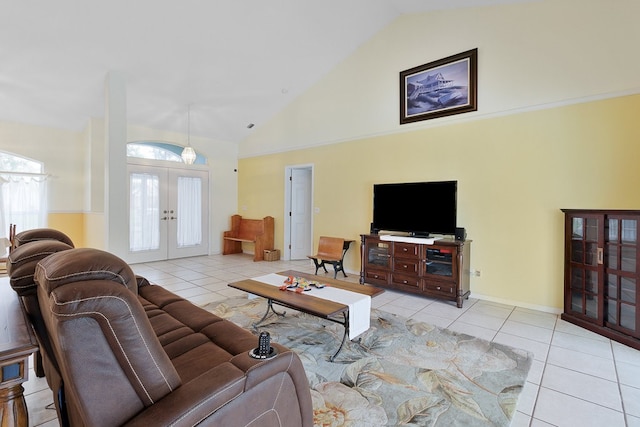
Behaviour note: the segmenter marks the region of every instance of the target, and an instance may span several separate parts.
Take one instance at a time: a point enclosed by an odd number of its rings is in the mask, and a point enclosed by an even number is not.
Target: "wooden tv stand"
[[[447,239],[436,240],[433,244],[417,243],[420,239],[406,239],[409,241],[394,241],[382,240],[380,235],[364,234],[361,237],[361,261],[360,284],[366,283],[386,288],[410,292],[430,297],[440,298],[455,301],[458,307],[462,308],[464,299],[468,299],[470,292],[469,284],[470,280],[469,265],[471,240],[462,241]]]

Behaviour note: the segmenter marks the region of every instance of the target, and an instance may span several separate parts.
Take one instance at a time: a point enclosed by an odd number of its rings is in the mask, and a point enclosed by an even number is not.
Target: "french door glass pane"
[[[634,278],[630,278],[622,277],[621,280],[621,294],[620,299],[627,302],[635,303],[636,299],[636,281]]]
[[[608,241],[614,243],[618,241],[618,220],[614,219],[609,219],[608,224],[609,231],[608,236]]]
[[[572,223],[572,238],[581,240],[584,238],[583,219],[584,218],[573,218]]]
[[[586,221],[586,238],[585,240],[593,242],[597,242],[598,240],[598,219],[594,218],[587,218]]]
[[[620,309],[620,326],[631,330],[635,330],[636,309],[635,306],[625,304],[621,304]]]
[[[585,314],[589,317],[594,318],[594,319],[598,317],[597,315],[598,311],[598,295],[588,294],[586,296],[586,312]]]
[[[618,245],[611,244],[607,244],[607,267],[613,269],[617,270],[619,269],[618,258]]]
[[[607,322],[611,323],[612,324],[617,324],[617,305],[615,300],[609,300],[607,303]]]
[[[636,272],[636,247],[631,247],[623,246],[621,249],[621,268],[623,271],[632,272]]]
[[[159,224],[160,218],[159,177],[155,175],[140,173],[132,173],[130,176],[130,237],[129,239],[131,252],[159,249]]]
[[[608,274],[607,277],[607,294],[609,298],[613,298],[617,299],[618,297],[618,284],[617,282],[618,276],[617,276],[613,274]]]
[[[571,270],[571,287],[572,289],[581,290],[584,288],[584,270],[577,268],[575,268]]]
[[[637,220],[628,220],[622,219],[622,243],[636,243],[637,239]]]
[[[583,303],[583,293],[578,290],[576,290],[572,289],[571,294],[571,310],[577,313],[582,313],[584,312]]]
[[[178,247],[184,247],[198,245],[202,243],[202,180],[197,177],[178,177],[177,186],[177,243]]]
[[[597,271],[587,270],[586,272],[585,289],[586,291],[596,293],[598,292],[598,275]]]
[[[571,245],[571,259],[573,262],[580,263],[584,263],[584,258],[583,241],[581,240],[572,240]]]
[[[586,243],[585,246],[585,257],[584,262],[585,264],[595,266],[598,262],[598,258],[597,253],[598,247],[597,243]]]

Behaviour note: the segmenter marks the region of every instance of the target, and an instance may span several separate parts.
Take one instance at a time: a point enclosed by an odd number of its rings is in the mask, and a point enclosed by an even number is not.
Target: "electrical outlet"
[[[474,270],[474,276],[479,277],[481,276],[481,271],[479,270]]]

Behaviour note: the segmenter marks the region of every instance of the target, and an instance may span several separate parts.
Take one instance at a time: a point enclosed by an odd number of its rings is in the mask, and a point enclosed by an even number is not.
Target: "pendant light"
[[[190,105],[188,105],[187,134],[187,146],[185,146],[181,154],[184,163],[190,165],[194,163],[196,159],[196,154],[195,150],[191,147],[190,142]]]

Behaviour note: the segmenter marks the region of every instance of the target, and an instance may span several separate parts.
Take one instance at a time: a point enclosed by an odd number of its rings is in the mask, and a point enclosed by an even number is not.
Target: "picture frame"
[[[400,125],[404,124],[474,111],[477,111],[477,48],[400,72]]]

